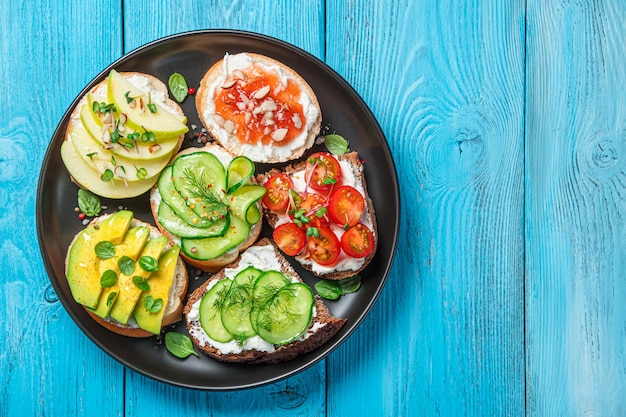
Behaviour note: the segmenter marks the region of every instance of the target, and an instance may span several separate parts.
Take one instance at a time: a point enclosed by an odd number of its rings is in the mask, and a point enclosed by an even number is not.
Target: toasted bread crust
[[[228,132],[217,124],[210,115],[206,114],[205,109],[214,99],[210,93],[221,86],[228,75],[224,73],[224,58],[210,67],[203,77],[196,95],[196,103],[197,113],[202,123],[212,137],[222,146],[235,155],[244,155],[256,162],[269,163],[284,162],[294,160],[302,156],[305,151],[312,147],[321,128],[321,109],[317,98],[312,88],[298,73],[286,65],[269,57],[253,53],[244,53],[252,59],[253,63],[260,63],[267,66],[276,66],[280,68],[282,73],[297,81],[304,95],[308,96],[312,104],[317,110],[317,117],[308,129],[306,139],[302,145],[293,149],[288,156],[282,156],[274,155],[265,157],[249,154],[243,150],[242,145],[234,134]],[[279,145],[266,145],[268,149]]]
[[[182,314],[184,306],[183,302],[188,290],[188,273],[185,265],[180,255],[177,261],[175,277],[172,290],[170,292],[171,297],[167,304],[166,309],[161,325],[162,328],[168,325],[178,322],[182,319]],[[104,319],[91,312],[88,308],[84,307],[85,311],[89,314],[94,321],[111,331],[126,336],[140,338],[154,336],[154,334],[144,330],[133,324],[123,324],[113,319],[109,318]],[[133,218],[130,227],[144,226],[150,230],[150,237],[153,238],[161,235],[159,229],[150,224],[140,220]],[[112,214],[104,214],[92,220],[89,225],[97,224],[99,222],[110,216]],[[65,268],[66,274],[69,260],[69,249],[65,261]],[[80,231],[73,239],[68,248],[71,248],[80,233]],[[166,247],[167,249],[172,247],[170,242]]]
[[[353,270],[338,271],[334,271],[327,273],[318,273],[313,270],[311,265],[300,262],[302,266],[316,275],[325,279],[338,280],[352,276],[359,273],[364,270],[371,261],[375,255],[378,243],[378,233],[375,212],[373,203],[367,191],[367,187],[360,158],[356,152],[351,152],[341,155],[334,155],[339,160],[350,162],[357,181],[361,183],[365,192],[363,196],[367,210],[366,215],[371,225],[375,243],[374,250],[365,258],[361,267]],[[305,169],[307,161],[302,161],[289,165],[281,170],[274,168],[266,172],[256,176],[258,184],[264,185],[273,174],[280,173],[285,173],[289,175]],[[265,207],[263,207],[264,216],[272,228],[275,228],[279,219],[277,215]]]
[[[279,347],[273,352],[265,352],[252,349],[243,351],[237,354],[223,354],[217,349],[208,344],[204,344],[195,336],[201,327],[198,321],[191,321],[188,316],[194,303],[200,300],[206,292],[208,287],[213,281],[226,279],[224,268],[204,283],[190,295],[184,309],[184,313],[186,317],[188,331],[193,342],[202,352],[211,357],[224,362],[251,363],[261,363],[272,364],[292,359],[299,355],[312,351],[325,343],[337,333],[345,323],[346,319],[334,317],[320,297],[315,295],[316,315],[310,324],[310,328],[316,323],[323,325],[305,339],[295,341],[283,346]],[[281,265],[282,272],[300,279],[296,272],[286,259],[280,253],[277,247],[268,238],[262,238],[255,246],[271,245],[272,246]],[[233,268],[239,264],[240,256],[236,261],[226,267]]]
[[[191,258],[181,251],[181,255],[187,264],[206,272],[215,272],[236,260],[241,252],[256,242],[262,230],[262,218],[259,222],[252,226],[247,239],[236,247],[217,258],[206,260],[200,260]],[[160,224],[158,216],[158,209],[160,198],[160,194],[158,188],[158,179],[157,182],[153,187],[150,194],[150,207],[155,223],[162,234],[165,235],[172,244],[179,242],[179,238],[173,235]],[[204,151],[209,152],[228,152],[218,144],[211,142],[200,148],[193,147],[182,150],[172,158],[172,162],[179,156],[196,152],[200,152]],[[255,178],[251,178],[252,182],[256,182]],[[261,206],[259,202],[259,210]],[[230,154],[231,157],[235,157]]]

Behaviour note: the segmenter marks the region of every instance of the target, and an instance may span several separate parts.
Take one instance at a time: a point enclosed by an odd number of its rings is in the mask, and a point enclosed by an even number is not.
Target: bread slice
[[[188,264],[206,272],[215,272],[236,260],[240,253],[254,243],[258,238],[262,229],[262,220],[252,226],[248,238],[235,248],[230,250],[219,257],[207,260],[202,260],[194,259],[188,256],[181,251],[181,255]],[[222,147],[212,141],[199,148],[195,147],[187,148],[181,151],[172,158],[172,162],[179,156],[196,152],[204,151],[214,154],[222,163],[226,168],[230,161],[235,157]],[[180,238],[172,234],[159,223],[158,209],[161,199],[158,184],[155,184],[150,193],[150,207],[156,224],[160,231],[173,243],[180,244]],[[250,181],[257,182],[253,177]],[[259,202],[259,209],[262,209]]]
[[[375,244],[374,249],[367,257],[359,259],[351,258],[342,252],[336,265],[325,267],[316,263],[304,253],[294,257],[305,268],[321,278],[333,280],[338,280],[352,276],[359,273],[365,269],[375,255],[378,242],[378,236],[375,212],[373,203],[368,193],[361,160],[355,151],[340,155],[334,157],[340,162],[345,179],[343,185],[350,185],[359,190],[364,198],[365,208],[360,221],[369,227],[373,234]],[[291,176],[298,175],[303,176],[307,162],[303,161],[289,165],[282,170],[272,169],[256,176],[259,184],[264,185],[273,174],[283,172]],[[269,210],[264,206],[264,214],[270,226],[274,228],[287,220],[287,215],[279,215]],[[295,181],[296,185],[303,181]],[[303,192],[299,188],[296,192]]]
[[[264,55],[252,53],[240,53],[233,55],[226,54],[224,58],[210,67],[203,77],[196,95],[196,107],[199,118],[212,137],[221,145],[235,155],[244,155],[256,162],[271,163],[290,161],[298,158],[313,145],[321,127],[321,109],[315,93],[307,82],[294,70],[282,63]],[[281,109],[280,98],[272,92],[283,89],[288,81],[293,81],[300,91],[300,96],[293,98],[302,105],[304,120],[298,116],[289,123],[289,130],[302,129],[301,133],[286,144],[276,124],[272,123],[265,128],[263,143],[244,143],[237,138],[237,133],[249,132],[249,126],[257,122],[265,124],[263,120],[267,116],[274,121],[280,117]],[[220,92],[226,89],[231,89],[233,85],[246,83],[250,77],[256,77],[264,73],[278,74],[280,85],[269,93],[261,91],[262,87],[243,97],[233,92],[232,97],[238,107],[237,113],[241,117],[246,116],[241,123],[221,116],[217,114],[215,99]]]
[[[251,255],[250,259],[257,259],[251,263],[240,256],[236,261],[221,271],[215,274],[190,295],[184,309],[188,331],[193,342],[202,352],[220,361],[246,363],[276,363],[292,359],[299,355],[310,352],[321,346],[334,336],[345,323],[347,319],[334,317],[319,296],[315,296],[315,313],[305,335],[286,345],[273,347],[272,351],[265,351],[253,349],[245,349],[232,353],[223,353],[211,343],[201,326],[197,312],[200,300],[214,282],[219,280],[228,279],[227,274],[228,269],[251,264],[257,268],[263,270],[269,269],[264,263],[262,259]],[[283,274],[293,277],[298,281],[302,281],[294,269],[269,239],[264,238],[248,250],[258,247],[269,247],[273,252],[273,256],[280,265],[280,270]]]
[[[187,293],[188,285],[188,273],[182,258],[179,256],[176,266],[175,276],[173,284],[169,292],[167,304],[164,306],[165,310],[161,324],[162,328],[168,325],[179,322],[182,318],[182,314],[184,305],[183,302]],[[110,317],[102,318],[96,315],[85,307],[88,314],[99,324],[113,332],[126,336],[140,338],[154,336],[154,334],[140,328],[132,318],[126,325]],[[133,218],[130,225],[130,228],[141,226],[147,227],[150,231],[149,240],[162,235],[158,229],[149,223]],[[110,216],[112,214],[104,214],[92,220],[88,225],[94,225]],[[67,273],[69,257],[69,249],[65,261],[65,268]],[[70,248],[78,236],[78,233],[69,245]],[[172,247],[169,243],[164,250],[166,250]]]
[[[82,188],[88,189],[96,194],[104,197],[117,199],[134,197],[140,195],[149,190],[158,178],[158,176],[124,184],[119,181],[104,182],[100,180],[101,173],[92,167],[82,163],[77,153],[72,159],[77,162],[72,164],[64,158],[65,163],[72,181]],[[137,72],[124,72],[119,73],[129,80],[135,87],[144,92],[149,93],[153,101],[160,104],[171,113],[184,116],[183,110],[176,102],[169,98],[167,86],[157,78],[149,74]],[[66,131],[63,145],[66,149],[66,153],[74,153],[73,149],[66,145],[72,141],[72,131],[77,128],[86,129],[80,117],[81,109],[88,101],[88,95],[101,98],[107,102],[107,78],[96,85],[86,94],[80,100],[71,113]],[[181,148],[185,135],[181,134],[170,153],[174,156]],[[85,170],[92,171],[86,174]]]

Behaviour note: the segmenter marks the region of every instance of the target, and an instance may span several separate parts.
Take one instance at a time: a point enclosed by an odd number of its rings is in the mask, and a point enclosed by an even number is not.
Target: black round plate
[[[209,30],[190,32],[165,38],[146,45],[122,57],[100,73],[77,97],[61,120],[51,140],[41,170],[37,195],[37,230],[43,260],[53,286],[66,310],[83,332],[104,351],[126,366],[154,379],[184,387],[211,390],[227,390],[245,388],[271,383],[299,372],[319,361],[345,341],[366,316],[383,288],[392,264],[398,237],[400,207],[397,174],[386,139],[373,115],[358,94],[334,71],[318,59],[293,45],[268,37],[246,32]],[[348,318],[347,323],[335,337],[313,352],[276,365],[251,365],[222,363],[201,354],[180,360],[166,350],[162,337],[135,339],[114,334],[94,322],[80,305],[73,301],[64,272],[64,259],[71,240],[83,227],[74,210],[77,204],[77,186],[71,182],[60,157],[60,149],[71,111],[81,97],[91,88],[106,77],[112,68],[122,71],[139,71],[154,75],[166,83],[171,73],[182,72],[190,86],[197,87],[205,71],[226,54],[247,51],[261,53],[283,62],[301,74],[313,88],[321,105],[324,130],[342,134],[365,161],[365,176],[377,216],[379,239],[379,246],[374,259],[362,274],[362,286],[358,292],[327,303],[334,315]],[[101,200],[112,213],[120,205],[134,211],[136,218],[153,223],[147,194],[128,200]],[[183,146],[199,146],[191,134],[201,132],[193,97],[188,97],[181,105],[192,128]],[[208,274],[198,274],[190,267],[190,293],[208,278]],[[296,266],[305,281],[312,287],[318,279]],[[165,330],[186,332],[184,321]],[[257,172],[264,172],[270,166],[258,165]],[[272,236],[266,225],[262,235]],[[318,144],[307,155],[324,147]]]

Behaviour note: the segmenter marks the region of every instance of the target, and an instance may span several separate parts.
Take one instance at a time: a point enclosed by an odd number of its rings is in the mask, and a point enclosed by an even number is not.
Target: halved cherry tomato
[[[279,225],[273,232],[273,239],[280,249],[286,254],[290,256],[294,256],[300,253],[306,244],[306,233],[294,223],[289,222]]]
[[[328,208],[328,212],[331,219],[337,224],[345,228],[351,227],[358,223],[365,206],[364,198],[358,190],[350,186],[342,186],[333,191],[329,199]]]
[[[374,249],[375,242],[373,234],[367,226],[361,223],[358,223],[347,230],[341,237],[341,248],[348,256],[356,258],[362,258],[368,256]]]
[[[267,191],[262,200],[263,204],[272,211],[284,213],[288,206],[289,202],[289,190],[293,188],[293,181],[289,176],[283,173],[278,173],[271,176],[265,184]]]
[[[341,178],[341,167],[336,158],[327,152],[319,152],[310,156],[307,160],[307,173],[310,177],[309,184],[311,188],[323,193],[327,193],[332,189],[333,185],[340,182]]]
[[[296,203],[296,209],[300,210],[304,210],[304,214],[310,219],[309,223],[305,223],[306,226],[313,227],[329,227],[329,220],[327,214],[326,216],[327,210],[324,206],[327,200],[322,195],[313,193],[309,193],[305,196],[304,194],[299,194],[300,198],[300,202]],[[292,220],[294,217],[294,213],[290,210],[289,216]]]
[[[318,237],[310,236],[308,239],[307,246],[309,254],[314,261],[321,265],[331,265],[335,263],[340,253],[340,243],[333,231],[329,228],[320,227],[318,229]]]

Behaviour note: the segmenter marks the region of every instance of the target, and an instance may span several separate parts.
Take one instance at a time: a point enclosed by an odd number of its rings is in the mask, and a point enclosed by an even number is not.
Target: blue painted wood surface
[[[0,330],[0,416],[291,415],[487,416],[626,415],[626,267],[624,263],[626,195],[623,156],[626,151],[626,3],[615,1],[441,1],[407,0],[384,2],[322,0],[282,1],[22,1],[1,0],[0,23],[0,245]],[[102,352],[81,333],[55,297],[39,254],[34,220],[37,175],[54,128],[73,99],[98,72],[128,51],[166,35],[202,28],[236,28],[263,33],[292,43],[321,58],[351,83],[372,109],[389,141],[401,181],[403,221],[397,257],[387,285],[372,312],[347,342],[322,362],[296,376],[268,386],[237,392],[200,392],[165,385],[128,370]]]

